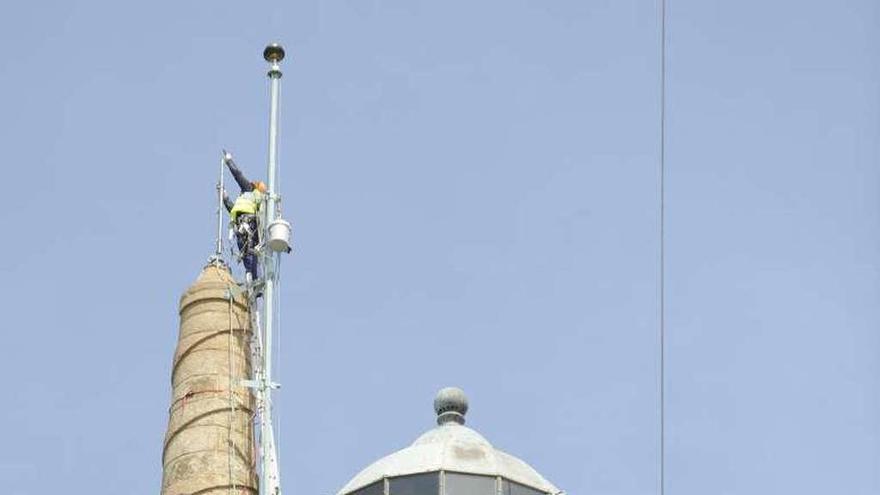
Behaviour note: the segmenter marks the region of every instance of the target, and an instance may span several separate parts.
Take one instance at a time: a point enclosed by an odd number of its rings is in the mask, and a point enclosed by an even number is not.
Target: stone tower
[[[180,320],[179,339],[174,357],[171,375],[172,392],[168,426],[164,442],[162,495],[217,494],[246,494],[257,493],[258,484],[255,467],[255,451],[253,425],[255,401],[250,389],[242,386],[242,381],[251,377],[251,362],[250,345],[252,331],[246,296],[241,293],[227,268],[219,263],[206,266],[195,282],[181,296],[179,308]]]

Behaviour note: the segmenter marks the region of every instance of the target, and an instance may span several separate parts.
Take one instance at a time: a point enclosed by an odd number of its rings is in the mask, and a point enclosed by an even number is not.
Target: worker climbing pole
[[[259,215],[267,188],[263,182],[248,180],[232,159],[232,155],[224,150],[223,155],[223,161],[229,169],[240,189],[240,193],[234,202],[230,200],[226,191],[222,190],[222,201],[230,215],[231,230],[237,242],[238,252],[236,258],[243,263],[245,270],[245,284],[246,288],[254,286],[258,279],[258,250],[260,237],[259,233],[262,222],[259,221]]]

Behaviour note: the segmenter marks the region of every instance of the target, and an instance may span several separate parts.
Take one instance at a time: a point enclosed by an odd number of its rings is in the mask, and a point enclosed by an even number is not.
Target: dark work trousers
[[[246,273],[250,274],[252,281],[256,281],[258,277],[258,259],[254,249],[259,243],[259,236],[257,228],[257,219],[255,215],[247,214],[242,214],[238,216],[236,228],[236,239],[239,251],[242,256],[242,260]],[[248,231],[241,227],[243,224],[248,226]]]

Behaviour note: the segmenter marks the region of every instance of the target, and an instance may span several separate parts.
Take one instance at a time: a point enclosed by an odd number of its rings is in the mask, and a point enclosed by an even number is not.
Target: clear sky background
[[[3,332],[0,480],[3,493],[156,494],[159,490],[179,295],[194,280],[214,245],[214,184],[222,146],[253,176],[265,173],[268,95],[262,47],[277,39],[287,47],[282,84],[281,184],[285,215],[294,222],[296,251],[284,264],[279,410],[282,475],[288,495],[331,495],[362,467],[409,442],[433,425],[432,396],[442,385],[460,385],[471,397],[470,423],[498,447],[523,458],[570,495],[658,493],[659,155],[659,2],[621,0],[448,2],[299,0],[288,2],[7,2],[0,10],[0,132],[5,207],[0,208]],[[667,247],[667,494],[880,494],[880,3],[874,0],[835,2],[670,0],[668,8]]]

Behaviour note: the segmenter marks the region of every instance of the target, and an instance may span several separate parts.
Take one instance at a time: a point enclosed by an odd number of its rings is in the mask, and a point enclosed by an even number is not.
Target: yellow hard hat
[[[266,184],[261,181],[257,181],[253,183],[254,188],[258,190],[258,191],[262,193],[266,193],[267,189]]]

